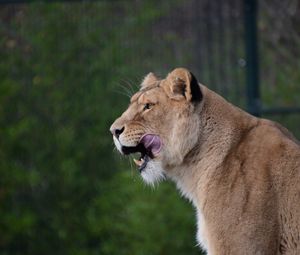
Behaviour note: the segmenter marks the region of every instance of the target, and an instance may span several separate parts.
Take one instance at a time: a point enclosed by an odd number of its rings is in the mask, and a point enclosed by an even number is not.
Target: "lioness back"
[[[140,153],[140,157],[134,160],[143,179],[150,184],[169,178],[175,182],[182,195],[188,198],[197,209],[197,241],[210,255],[229,254],[300,254],[300,144],[288,130],[274,122],[254,117],[231,104],[203,85],[199,85],[194,75],[184,68],[176,68],[164,79],[159,79],[152,73],[148,74],[143,81],[140,90],[132,97],[129,107],[111,126],[114,141],[119,151],[124,154]]]

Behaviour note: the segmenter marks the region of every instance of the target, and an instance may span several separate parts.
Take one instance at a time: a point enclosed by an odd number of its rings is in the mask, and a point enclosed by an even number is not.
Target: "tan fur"
[[[165,175],[175,181],[178,187],[184,196],[191,200],[197,209],[198,225],[198,241],[207,251],[208,255],[231,254],[300,254],[300,144],[286,129],[271,121],[254,117],[227,102],[221,97],[204,86],[200,86],[203,97],[199,103],[192,103],[190,86],[191,77],[190,72],[183,68],[179,68],[170,73],[166,79],[159,80],[152,74],[144,80],[142,88],[138,93],[133,96],[129,107],[120,118],[116,120],[111,129],[126,127],[119,138],[121,145],[135,146],[143,134],[150,133],[159,135],[163,142],[163,149],[153,161],[159,162]],[[143,107],[145,103],[152,103],[151,109],[144,111]]]

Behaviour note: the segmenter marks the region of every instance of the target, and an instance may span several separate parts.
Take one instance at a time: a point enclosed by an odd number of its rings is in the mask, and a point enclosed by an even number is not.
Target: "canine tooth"
[[[141,160],[133,159],[135,163],[137,166],[141,166],[143,163],[143,161]]]

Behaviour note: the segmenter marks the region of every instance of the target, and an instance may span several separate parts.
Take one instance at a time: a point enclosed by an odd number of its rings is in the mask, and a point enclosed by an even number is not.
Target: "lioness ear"
[[[193,74],[186,69],[184,68],[176,68],[170,73],[168,75],[166,79],[170,87],[170,89],[171,97],[179,100],[184,98],[188,101],[195,102],[200,102],[203,96],[199,85],[198,82]]]
[[[141,88],[146,88],[148,86],[155,84],[158,80],[158,78],[154,75],[155,74],[151,72],[147,75],[146,75],[141,84]]]

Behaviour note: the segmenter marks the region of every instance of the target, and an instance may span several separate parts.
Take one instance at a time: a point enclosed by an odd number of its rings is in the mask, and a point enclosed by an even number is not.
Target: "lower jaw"
[[[144,166],[143,164],[143,166],[138,168],[138,170],[141,174],[143,172],[147,165],[146,163]]]
[[[140,173],[146,168],[149,161],[150,160],[152,160],[147,156],[145,156],[144,161],[144,162],[138,169]]]

